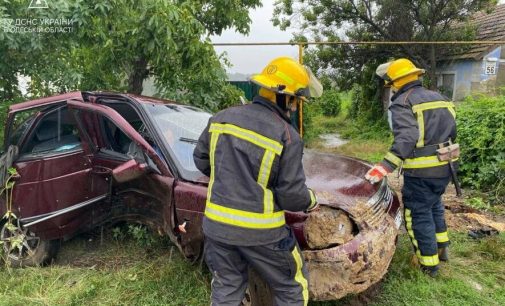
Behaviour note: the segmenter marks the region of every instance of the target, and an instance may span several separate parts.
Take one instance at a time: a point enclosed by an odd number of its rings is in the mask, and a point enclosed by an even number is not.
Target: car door
[[[56,98],[52,101],[45,99],[43,103],[37,103],[29,102],[16,105],[9,114],[5,147],[12,145],[19,147],[18,157],[12,165],[17,169],[19,176],[16,182],[13,195],[13,206],[16,214],[24,225],[43,239],[56,239],[71,236],[82,227],[90,223],[92,206],[103,202],[107,198],[109,182],[107,178],[94,172],[89,156],[90,152],[88,146],[77,128],[75,119],[70,113],[66,104],[67,100]]]
[[[126,173],[132,169],[129,165],[133,160],[139,164],[145,164],[146,171],[142,176],[134,175],[129,179],[125,175],[121,179],[117,178],[112,182],[110,220],[115,221],[131,221],[145,224],[150,226],[159,232],[167,234],[175,242],[172,199],[174,179],[167,166],[151,146],[118,112],[108,106],[69,100],[69,108],[73,110],[81,128],[90,140],[94,152],[91,158],[93,166],[118,172]]]

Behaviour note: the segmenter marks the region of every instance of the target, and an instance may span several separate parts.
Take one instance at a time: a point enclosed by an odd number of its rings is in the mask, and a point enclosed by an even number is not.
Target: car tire
[[[21,228],[16,224],[14,224],[14,229],[8,227],[6,222],[2,222],[0,229],[0,238],[3,243],[2,246],[2,260],[10,266],[15,268],[24,267],[39,266],[47,264],[56,256],[60,244],[58,240],[45,240],[40,238],[34,233],[26,229]],[[14,251],[9,242],[8,238],[16,236],[23,237],[21,251],[18,247]]]

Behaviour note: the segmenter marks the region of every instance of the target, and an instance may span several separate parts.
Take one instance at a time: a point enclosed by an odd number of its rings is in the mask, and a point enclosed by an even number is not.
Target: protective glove
[[[310,196],[311,201],[310,205],[307,209],[306,212],[309,213],[313,211],[318,209],[319,205],[317,197],[315,193],[312,189],[308,188],[308,189]]]
[[[383,178],[385,176],[390,172],[386,167],[384,167],[381,163],[377,164],[366,173],[365,178],[367,180],[371,183],[374,184],[380,182]]]

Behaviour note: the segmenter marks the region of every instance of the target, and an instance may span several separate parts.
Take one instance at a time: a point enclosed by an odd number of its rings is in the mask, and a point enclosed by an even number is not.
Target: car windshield
[[[196,181],[204,175],[196,168],[193,159],[193,151],[200,135],[205,128],[209,119],[212,115],[200,109],[190,106],[184,105],[164,104],[146,104],[146,107],[153,117],[159,131],[163,137],[165,142],[168,146],[171,155],[177,165],[179,171],[184,179]]]

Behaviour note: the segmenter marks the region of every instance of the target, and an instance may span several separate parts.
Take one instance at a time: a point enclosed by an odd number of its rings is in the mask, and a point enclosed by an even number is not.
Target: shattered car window
[[[164,105],[149,104],[145,106],[152,115],[157,126],[173,158],[178,165],[179,170],[185,179],[192,180],[202,175],[196,167],[193,160],[193,151],[200,135],[205,128],[211,116],[212,115],[192,106],[168,104]]]
[[[70,113],[66,107],[61,107],[45,115],[37,124],[35,129],[21,149],[21,154],[51,154],[80,149],[81,147],[81,143],[77,128]]]
[[[15,114],[13,120],[11,128],[11,134],[8,141],[8,145],[15,145],[19,146],[19,141],[22,137],[28,130],[34,121],[37,115],[44,108],[34,108],[36,109],[31,109],[19,112]]]

